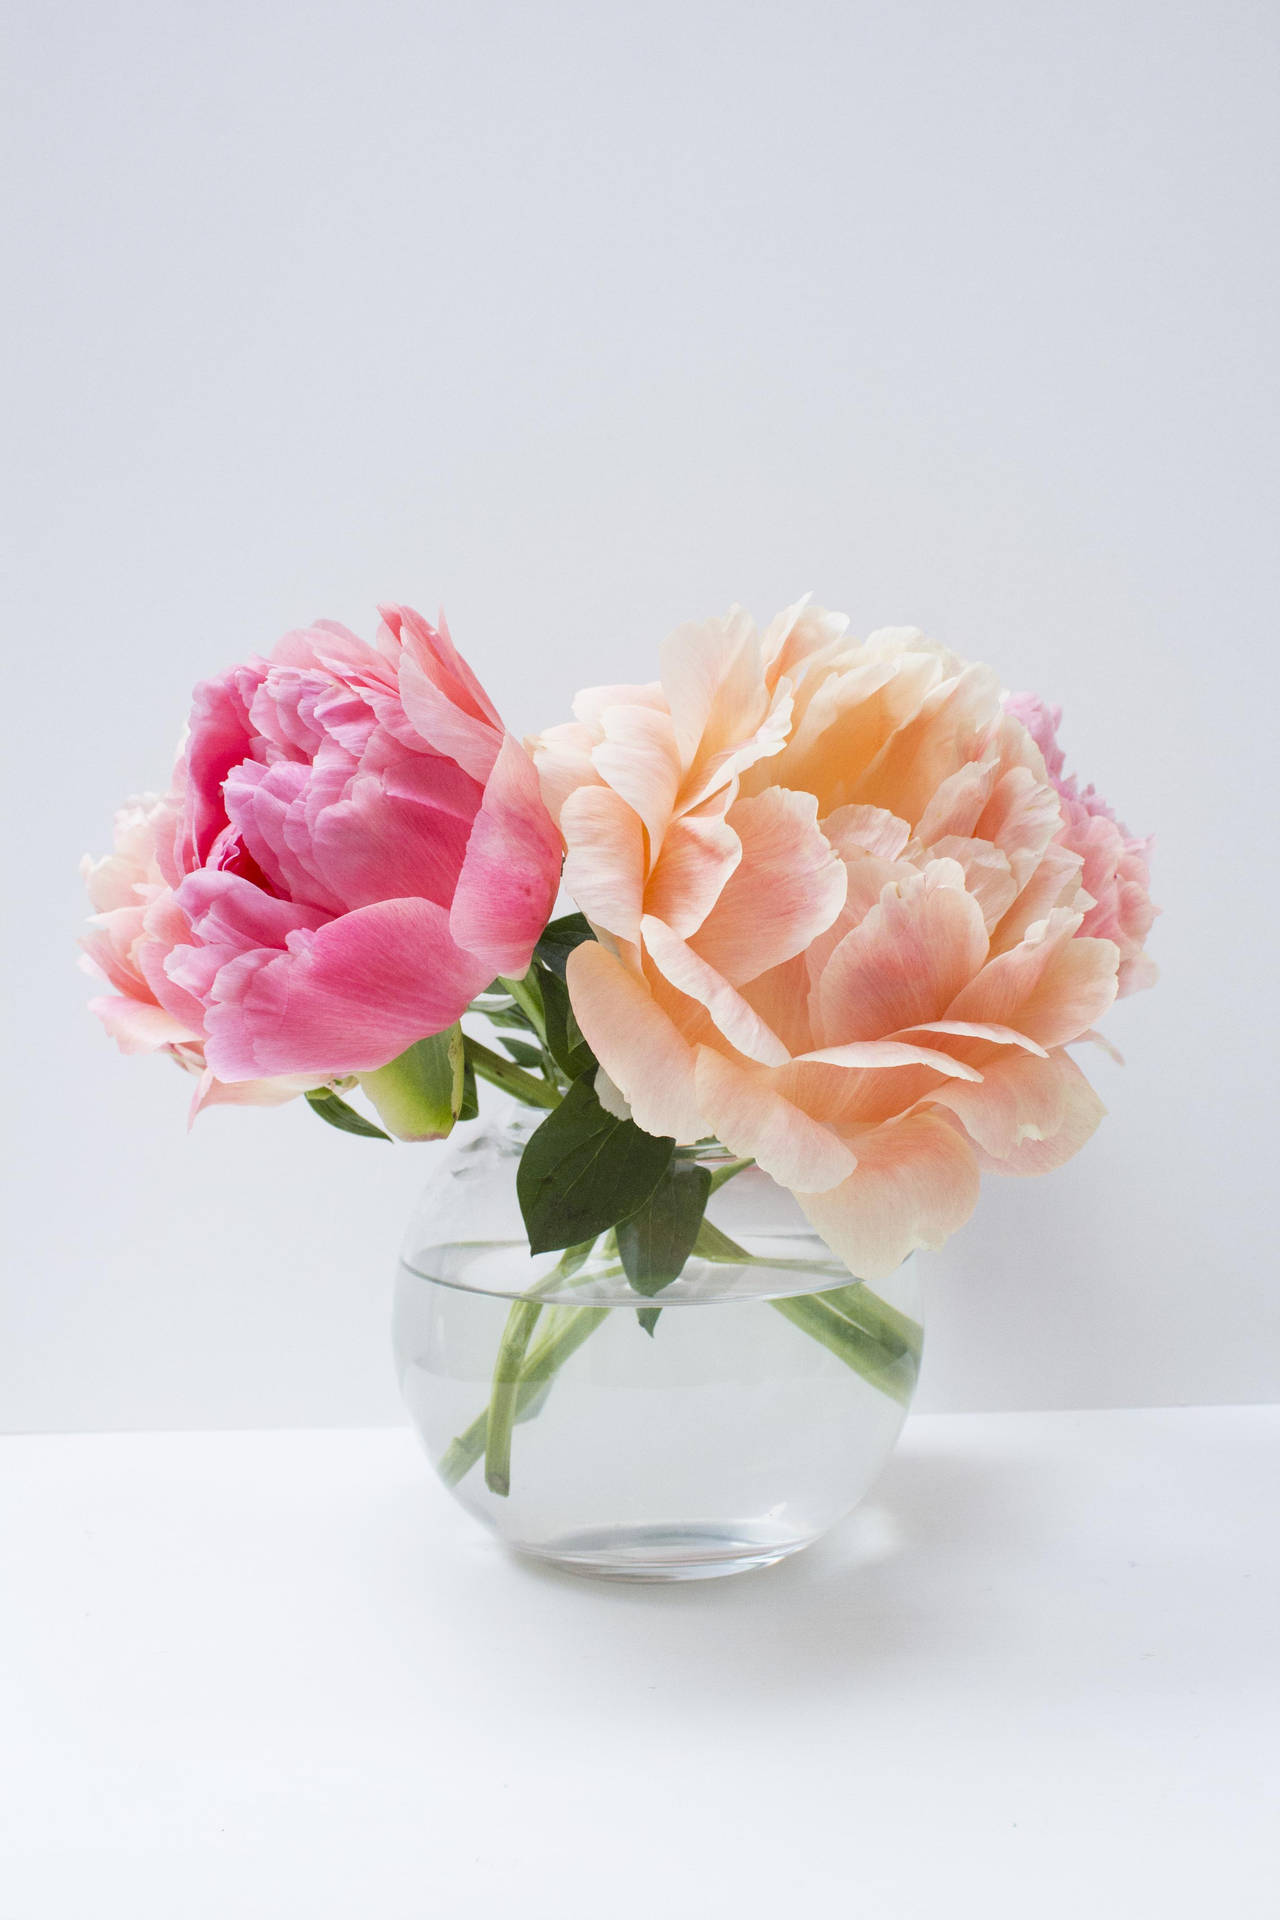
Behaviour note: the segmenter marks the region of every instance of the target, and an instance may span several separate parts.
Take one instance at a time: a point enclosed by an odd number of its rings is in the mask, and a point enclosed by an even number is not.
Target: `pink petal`
[[[696,1083],[699,1107],[712,1132],[735,1154],[750,1157],[777,1182],[799,1194],[819,1193],[845,1179],[856,1164],[854,1156],[836,1134],[785,1099],[771,1083],[769,1073],[732,1060],[705,1046],[697,1050]]]
[[[850,1177],[832,1191],[801,1195],[800,1204],[816,1230],[855,1276],[872,1282],[887,1279],[914,1249],[938,1247],[970,1217],[979,1195],[980,1179],[977,1159],[962,1135],[938,1116],[916,1113],[856,1136],[857,1167]]]
[[[502,732],[502,722],[480,681],[453,643],[443,615],[436,629],[416,611],[406,606],[382,605],[378,609],[388,627],[400,640],[406,656],[437,685],[458,712],[474,717],[499,737]]]
[[[506,736],[484,792],[484,800],[475,818],[449,916],[450,932],[458,945],[481,957],[492,974],[522,975],[529,966],[533,950],[551,914],[560,882],[562,851],[561,838],[542,801],[536,770],[526,751],[512,736]]]
[[[742,845],[743,857],[696,936],[695,951],[733,985],[740,985],[800,954],[833,922],[846,901],[847,871],[817,824],[817,798],[773,787],[755,797],[737,801],[728,818]]]
[[[263,947],[283,947],[289,934],[301,928],[316,929],[329,917],[323,909],[308,907],[268,894],[248,879],[229,871],[202,869],[185,877],[175,895],[178,907],[201,942],[242,950]],[[171,930],[178,943],[190,937],[176,922]]]
[[[417,1040],[450,1026],[493,976],[487,962],[461,950],[451,938],[446,911],[435,903],[418,899],[385,901],[341,916],[315,931],[293,934],[286,952],[264,950],[242,955],[220,968],[212,984],[206,1020],[206,1058],[219,1080],[237,1081],[279,1074],[333,1074],[374,1070]]]
[[[582,1032],[611,1079],[627,1100],[637,1125],[655,1135],[693,1142],[705,1132],[698,1109],[694,1083],[694,1052],[655,1001],[645,983],[603,946],[593,941],[578,945],[568,961],[567,980],[573,1009]]]
[[[97,997],[89,1001],[90,1009],[101,1021],[104,1028],[126,1054],[152,1052],[168,1046],[199,1041],[199,1034],[160,1006],[122,995]]]

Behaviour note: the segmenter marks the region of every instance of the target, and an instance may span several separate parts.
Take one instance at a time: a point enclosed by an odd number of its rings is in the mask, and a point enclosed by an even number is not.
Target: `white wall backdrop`
[[[427,1152],[341,1139],[306,1112],[212,1112],[185,1134],[186,1085],[165,1063],[122,1060],[94,1026],[73,961],[82,850],[104,850],[116,800],[164,780],[192,681],[321,613],[367,627],[376,597],[446,606],[455,632],[518,730],[561,718],[578,684],[643,676],[668,625],[741,599],[763,617],[808,587],[866,629],[911,621],[1066,705],[1068,752],[1136,829],[1156,829],[1162,984],[1111,1018],[1128,1068],[1092,1062],[1112,1118],[1076,1163],[1038,1183],[992,1182],[975,1221],[937,1258],[924,1405],[960,1409],[1266,1399],[1280,1392],[1275,1246],[1277,169],[1275,7],[1132,0],[599,5],[67,0],[9,11],[6,165],[7,591],[5,709],[7,1271],[1,1295],[0,1424],[12,1428],[377,1422],[399,1418],[386,1348],[392,1255]]]

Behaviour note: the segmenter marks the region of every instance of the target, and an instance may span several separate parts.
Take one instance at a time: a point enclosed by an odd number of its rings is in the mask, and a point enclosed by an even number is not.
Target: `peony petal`
[[[645,706],[608,706],[600,716],[605,738],[592,750],[591,761],[602,778],[641,817],[649,837],[649,865],[655,861],[662,844],[681,781],[682,766],[672,721],[668,713]]]
[[[562,882],[589,921],[627,941],[637,941],[643,908],[644,838],[641,820],[625,802],[607,786],[585,786],[568,795],[561,812],[561,826],[568,848]]]
[[[384,901],[341,916],[315,931],[291,935],[288,950],[245,953],[220,968],[212,984],[206,1019],[206,1058],[220,1080],[239,1081],[275,1074],[333,1074],[374,1070],[390,1061],[416,1040],[449,1027],[493,977],[486,962],[460,949],[452,939],[445,910],[435,903],[417,899]]]
[[[895,1037],[885,1039],[853,1042],[842,1045],[813,1050],[797,1057],[794,1065],[823,1064],[858,1070],[879,1070],[924,1066],[951,1077],[978,1082],[984,1075],[972,1066],[945,1052],[905,1042]]]
[[[766,1065],[782,1065],[790,1058],[789,1051],[737,990],[727,980],[660,921],[646,915],[640,929],[648,955],[673,987],[706,1009],[722,1036],[750,1059]]]
[[[986,1064],[980,1085],[947,1086],[931,1096],[932,1102],[955,1113],[973,1142],[989,1156],[1004,1160],[1025,1140],[1043,1141],[1055,1135],[1064,1122],[1064,1081],[1059,1065],[1066,1057],[1060,1054],[1038,1058],[1018,1052],[1008,1052]]]
[[[739,743],[754,733],[770,704],[754,624],[744,609],[736,605],[723,617],[684,624],[667,637],[660,649],[661,677],[683,766],[692,769],[696,760],[708,758]]]
[[[879,902],[837,946],[815,985],[815,1031],[823,1045],[883,1037],[948,1013],[953,998],[981,966],[987,950],[986,930],[978,903],[960,885],[948,884],[950,877],[963,878],[952,863],[936,862],[923,874],[884,889]]]
[[[599,737],[596,729],[574,722],[549,729],[526,740],[525,744],[538,771],[543,801],[554,820],[559,824],[563,805],[570,794],[583,785],[604,785],[590,757]]]
[[[644,890],[645,911],[663,922],[681,938],[687,938],[700,928],[742,858],[742,841],[725,819],[725,810],[733,797],[731,789],[723,790],[697,809],[677,817],[665,832],[658,861]]]
[[[90,1000],[89,1007],[125,1054],[153,1052],[168,1046],[199,1041],[200,1034],[158,1005],[122,995],[96,997]]]
[[[1078,915],[1057,909],[1047,921],[1034,925],[1020,945],[991,959],[945,1010],[945,1018],[991,1022],[1012,1027],[1048,1048],[1064,1045],[1094,1025],[1114,1000],[1118,954],[1114,943],[1077,936]]]
[[[926,1033],[976,1039],[1000,1045],[1011,1045],[1045,1058],[1047,1051],[1036,1042],[1014,1028],[993,1023],[945,1019],[917,1024],[892,1037],[899,1038],[907,1034]]]
[[[698,1050],[696,1070],[698,1105],[711,1130],[732,1153],[752,1158],[769,1176],[796,1193],[819,1193],[845,1179],[856,1164],[853,1154],[834,1132],[790,1103],[772,1085],[767,1071],[739,1063],[705,1046]]]
[[[847,871],[817,824],[817,800],[814,796],[773,787],[758,796],[737,801],[728,818],[742,845],[742,858],[696,936],[695,952],[734,986],[742,984],[802,953],[835,919],[844,904],[847,890]]]
[[[1031,1176],[1054,1170],[1071,1158],[1085,1145],[1107,1112],[1095,1090],[1068,1055],[1058,1053],[1055,1057],[1061,1078],[1062,1101],[1059,1125],[1049,1138],[1037,1139],[1028,1135],[1007,1154],[998,1158],[979,1151],[979,1162],[987,1170],[1013,1176]]]
[[[560,836],[541,799],[537,773],[527,753],[513,737],[505,737],[468,840],[449,916],[450,931],[457,944],[482,958],[493,974],[521,975],[528,969],[534,948],[550,916],[559,887],[562,852]]]
[[[689,1143],[705,1133],[696,1101],[694,1078],[694,1052],[651,996],[647,986],[623,962],[597,942],[583,942],[568,958],[567,979],[573,1011],[583,1034],[608,1075],[630,1106],[632,1117],[643,1130]]]
[[[980,1184],[978,1161],[963,1135],[940,1118],[927,1113],[915,1113],[856,1136],[857,1167],[851,1176],[831,1192],[800,1194],[801,1208],[827,1244],[857,1277],[874,1282],[888,1278],[912,1250],[937,1247],[969,1218],[978,1199]]]

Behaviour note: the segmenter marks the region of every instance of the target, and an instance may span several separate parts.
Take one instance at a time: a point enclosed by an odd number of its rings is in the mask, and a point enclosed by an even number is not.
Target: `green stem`
[[[768,1304],[808,1335],[818,1341],[870,1384],[905,1407],[910,1402],[918,1367],[917,1355],[897,1340],[886,1344],[831,1303],[824,1294],[773,1298]]]
[[[540,993],[532,978],[528,975],[521,979],[499,976],[499,983],[529,1020],[539,1038],[545,1043],[546,1037],[546,1017]]]
[[[557,1089],[489,1048],[468,1034],[465,1039],[466,1059],[477,1075],[518,1098],[527,1104],[550,1109],[560,1105],[561,1095]]]
[[[608,1315],[609,1308],[567,1308],[565,1319],[537,1343],[527,1355],[515,1393],[514,1422],[529,1417],[544,1396],[544,1391],[564,1364]],[[489,1416],[487,1408],[452,1442],[439,1462],[438,1471],[447,1486],[456,1485],[486,1452]]]
[[[493,1374],[487,1420],[485,1452],[485,1481],[490,1490],[501,1497],[509,1494],[511,1440],[520,1375],[534,1329],[542,1310],[541,1301],[521,1300],[512,1305],[500,1344]]]

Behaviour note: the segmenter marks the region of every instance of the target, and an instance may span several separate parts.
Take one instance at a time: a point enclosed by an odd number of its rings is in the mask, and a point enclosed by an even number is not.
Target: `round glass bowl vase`
[[[584,1254],[531,1256],[515,1192],[520,1152],[541,1115],[518,1110],[460,1126],[433,1154],[434,1166],[405,1238],[394,1299],[394,1349],[402,1396],[431,1461],[461,1504],[515,1550],[578,1572],[631,1580],[704,1578],[770,1564],[808,1545],[853,1508],[878,1476],[895,1444],[915,1385],[922,1337],[918,1269],[913,1259],[874,1291],[851,1278],[805,1221],[793,1197],[753,1166],[732,1175],[711,1194],[702,1235],[680,1278],[650,1300],[631,1289],[609,1233]],[[698,1158],[727,1173],[727,1157],[718,1147]]]

